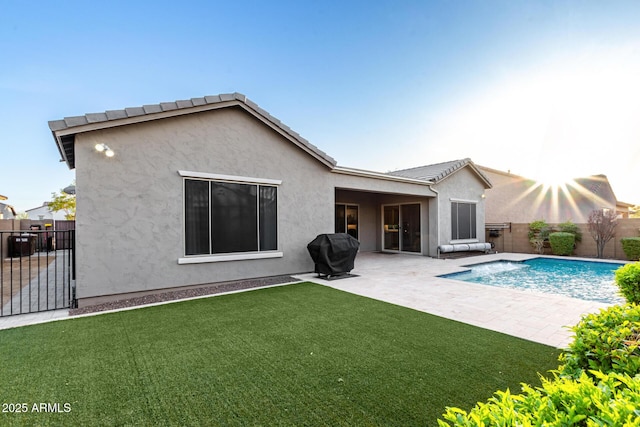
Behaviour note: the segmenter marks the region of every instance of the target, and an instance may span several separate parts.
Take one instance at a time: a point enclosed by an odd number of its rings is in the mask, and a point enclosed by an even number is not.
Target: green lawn
[[[317,285],[307,283],[258,290],[154,307],[0,331],[0,400],[5,411],[12,408],[5,404],[27,404],[27,414],[0,413],[0,425],[312,425],[382,425],[401,426],[434,425],[447,405],[469,409],[478,401],[484,401],[499,389],[519,390],[520,381],[539,384],[537,373],[557,368],[557,349]],[[59,404],[60,413],[32,413],[33,403]]]

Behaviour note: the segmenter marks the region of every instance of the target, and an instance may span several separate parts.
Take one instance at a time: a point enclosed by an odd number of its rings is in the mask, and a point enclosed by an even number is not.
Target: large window
[[[451,240],[475,239],[477,238],[476,221],[476,203],[452,202],[451,205],[452,231]]]
[[[277,186],[259,183],[241,183],[201,179],[184,178],[185,224],[185,255],[208,255],[251,252],[274,251],[278,249],[277,234]]]

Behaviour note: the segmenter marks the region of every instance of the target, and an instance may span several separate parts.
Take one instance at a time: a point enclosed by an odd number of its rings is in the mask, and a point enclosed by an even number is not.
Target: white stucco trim
[[[449,200],[452,202],[465,203],[476,204],[481,203],[477,200],[460,199],[456,198],[450,198]]]
[[[258,184],[275,185],[282,185],[282,180],[271,179],[250,177],[227,175],[202,172],[187,171],[179,170],[178,174],[183,177],[198,178],[220,181],[237,182]]]
[[[260,259],[283,258],[283,252],[279,251],[275,251],[273,252],[259,252],[226,254],[186,257],[182,257],[178,259],[178,264],[192,264],[207,263],[233,261],[250,260]]]
[[[371,178],[372,178],[390,181],[401,182],[416,184],[420,185],[429,186],[433,184],[433,182],[424,180],[404,177],[386,174],[377,172],[345,167],[340,166],[336,166],[330,171],[333,173]]]

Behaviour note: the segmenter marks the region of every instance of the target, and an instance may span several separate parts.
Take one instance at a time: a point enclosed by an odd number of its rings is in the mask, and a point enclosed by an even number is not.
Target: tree
[[[530,242],[535,249],[539,254],[544,254],[544,245],[547,240],[548,242],[549,235],[551,231],[550,227],[544,219],[540,220],[536,220],[529,224],[529,230],[528,235]]]
[[[52,192],[52,200],[48,204],[48,208],[53,212],[64,211],[66,220],[75,220],[76,206],[76,199],[75,195],[68,194],[61,190],[60,193]]]
[[[597,258],[603,258],[604,249],[607,242],[615,236],[615,229],[617,222],[617,216],[614,210],[607,209],[601,209],[597,210],[593,210],[588,217],[588,229],[591,235],[595,240],[597,248]]]

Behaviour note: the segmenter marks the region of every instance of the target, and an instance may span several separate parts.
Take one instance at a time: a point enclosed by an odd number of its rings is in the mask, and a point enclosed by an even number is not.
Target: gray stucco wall
[[[77,203],[77,295],[79,299],[107,295],[291,273],[313,270],[313,266],[305,246],[319,233],[333,232],[334,192],[328,168],[243,110],[229,108],[76,135],[75,147]],[[281,258],[179,265],[177,260],[184,255],[183,234],[183,178],[177,174],[179,170],[283,180],[278,189],[278,218],[279,248],[285,255]],[[94,150],[95,143],[106,143],[116,153],[112,159]]]
[[[474,172],[465,167],[457,171],[434,186],[434,188],[439,194],[437,205],[438,218],[437,219],[439,240],[434,248],[431,248],[431,255],[436,256],[437,245],[451,243],[451,201],[462,201],[476,202],[476,215],[477,241],[484,242],[485,238],[484,228],[485,220],[485,200],[482,196],[485,191],[485,185],[477,176]]]

